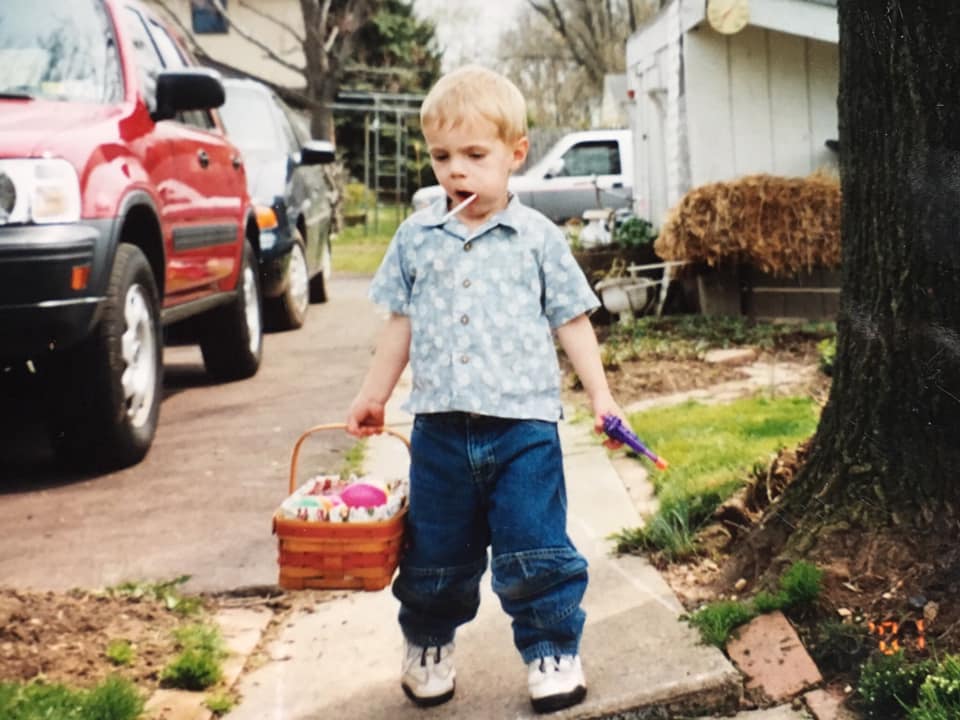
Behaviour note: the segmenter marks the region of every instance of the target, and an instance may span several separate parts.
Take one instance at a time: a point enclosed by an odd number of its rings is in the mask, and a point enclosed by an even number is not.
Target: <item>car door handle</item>
[[[209,165],[210,160],[209,156],[206,151],[200,149],[197,153],[197,158],[201,167],[206,169]]]
[[[241,157],[238,155],[234,155],[232,158],[232,165],[234,169],[240,169],[243,163]]]
[[[612,188],[623,188],[623,183],[621,182],[615,182],[612,184]]]

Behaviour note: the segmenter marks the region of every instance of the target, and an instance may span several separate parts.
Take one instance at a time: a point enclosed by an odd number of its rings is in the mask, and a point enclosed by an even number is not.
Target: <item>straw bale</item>
[[[837,268],[840,262],[840,189],[837,177],[824,173],[816,173],[806,177],[782,177],[763,174],[701,186],[690,191],[668,212],[655,246],[656,254],[665,260],[682,260],[714,266],[721,263],[748,263],[763,271],[780,277],[816,268]]]

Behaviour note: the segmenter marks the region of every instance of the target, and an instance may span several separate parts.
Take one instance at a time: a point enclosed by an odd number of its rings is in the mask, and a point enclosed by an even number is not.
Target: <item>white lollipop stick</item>
[[[477,194],[474,193],[452,209],[441,218],[441,223],[444,223],[462,210],[477,198]]]

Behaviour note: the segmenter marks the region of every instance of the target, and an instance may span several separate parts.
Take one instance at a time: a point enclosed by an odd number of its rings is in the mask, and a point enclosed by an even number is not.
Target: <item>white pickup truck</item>
[[[571,218],[580,218],[586,209],[631,207],[633,191],[632,140],[629,129],[599,129],[568,133],[556,142],[540,159],[525,172],[510,178],[509,188],[525,204],[538,210],[557,223],[562,223]],[[439,184],[418,189],[411,198],[414,209],[419,210],[444,194]]]

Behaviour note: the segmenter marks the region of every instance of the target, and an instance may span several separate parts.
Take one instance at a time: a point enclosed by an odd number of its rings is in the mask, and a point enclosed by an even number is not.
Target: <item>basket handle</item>
[[[318,432],[329,430],[339,430],[346,429],[347,425],[344,423],[330,423],[313,426],[304,431],[295,444],[292,453],[289,481],[289,494],[292,494],[296,488],[296,479],[298,460],[301,447],[303,443],[309,436]],[[410,442],[406,436],[388,427],[383,427],[382,432],[393,436],[402,441],[409,451],[410,446]]]

